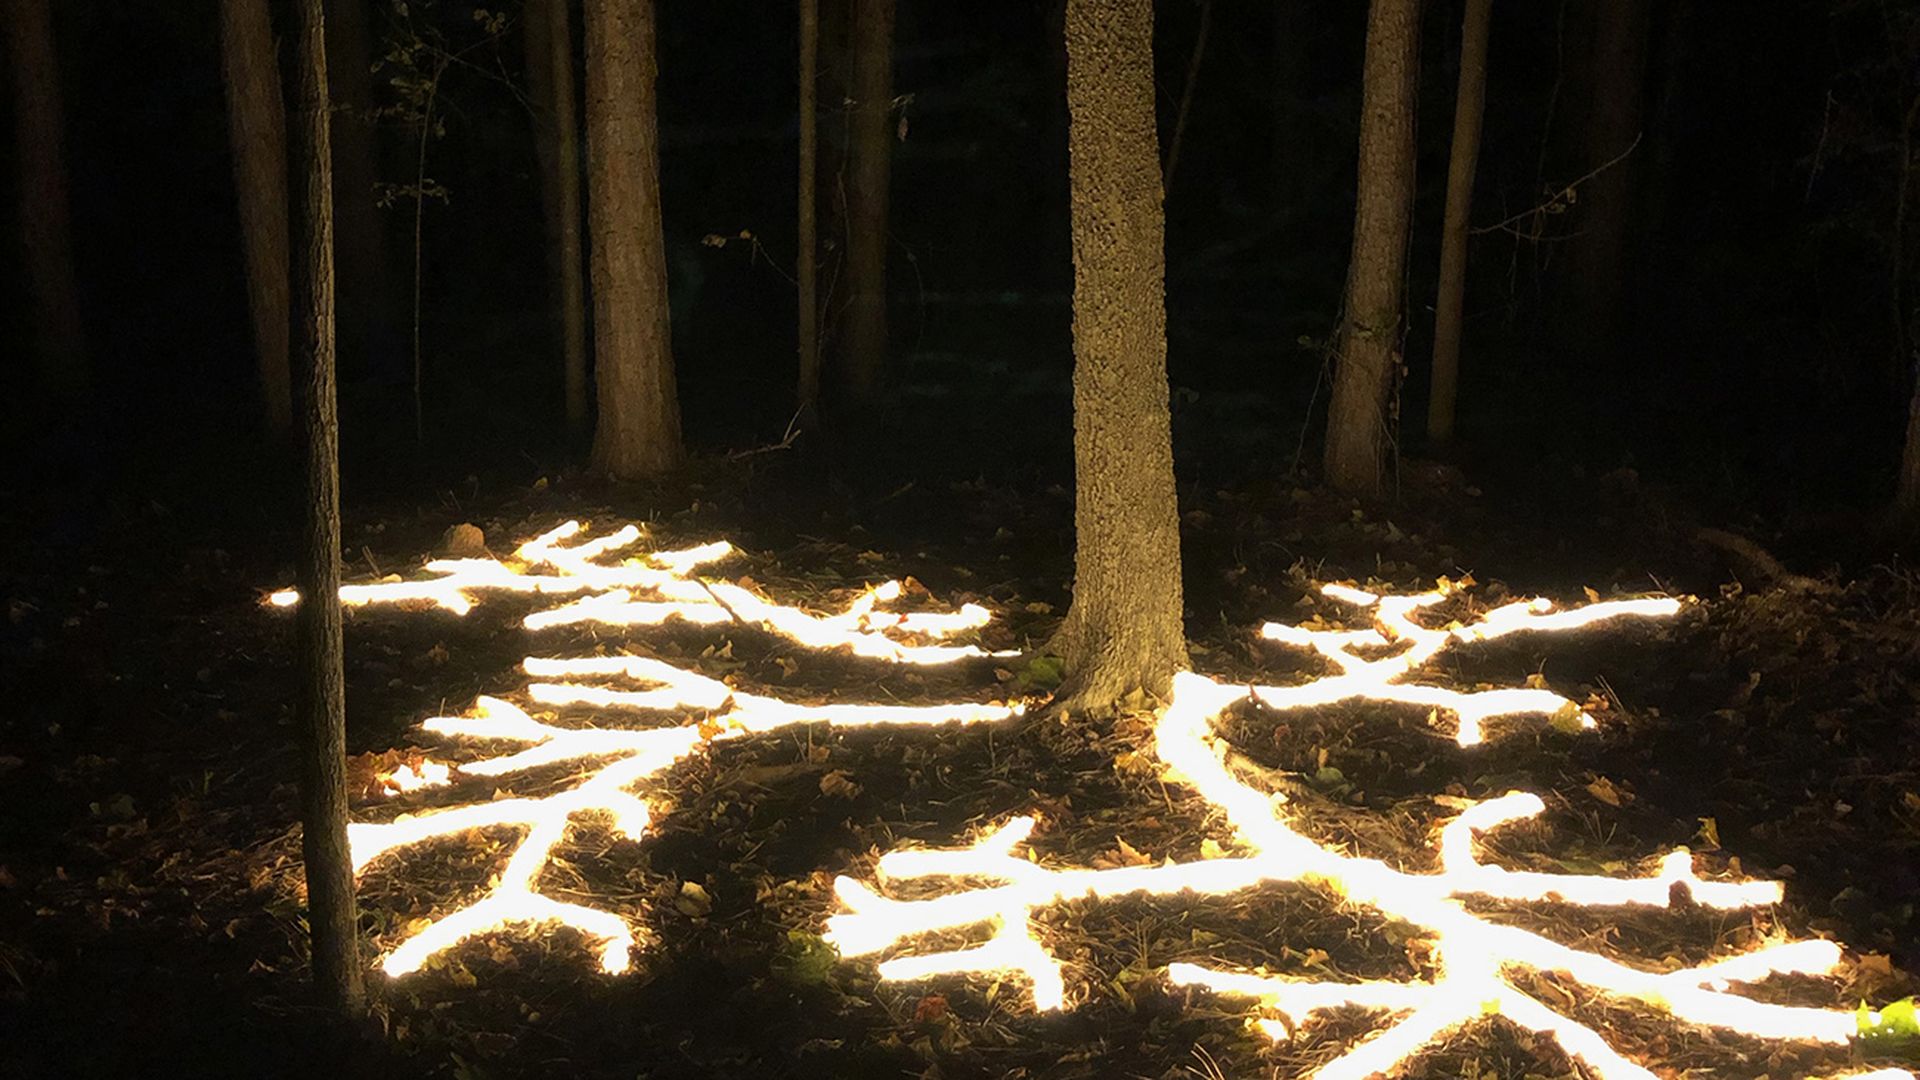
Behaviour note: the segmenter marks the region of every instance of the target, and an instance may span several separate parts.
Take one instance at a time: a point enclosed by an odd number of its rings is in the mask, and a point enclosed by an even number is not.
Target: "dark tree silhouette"
[[[1483,122],[1489,30],[1492,0],[1466,0],[1443,229],[1427,432],[1433,442],[1443,444],[1451,440],[1454,433],[1462,330],[1469,227]]]
[[[849,294],[842,338],[842,382],[853,401],[871,401],[884,377],[888,336],[886,271],[892,143],[896,135],[891,121],[894,0],[852,0],[852,22],[849,46],[851,114],[850,119],[847,208],[847,285]]]
[[[220,0],[221,36],[229,137],[241,229],[248,299],[267,428],[278,441],[291,440],[293,423],[289,347],[287,158],[281,86],[274,46],[268,0]]]
[[[583,267],[581,185],[572,39],[567,0],[529,0],[526,10],[525,40],[530,89],[535,117],[536,146],[541,172],[541,193],[546,225],[554,308],[559,319],[566,423],[574,438],[585,438],[589,418],[587,345],[586,334],[587,302]]]
[[[85,390],[91,379],[78,298],[72,249],[62,96],[49,0],[5,0],[0,16],[14,100],[15,166],[28,291],[35,327],[35,349],[44,386],[74,395]]]

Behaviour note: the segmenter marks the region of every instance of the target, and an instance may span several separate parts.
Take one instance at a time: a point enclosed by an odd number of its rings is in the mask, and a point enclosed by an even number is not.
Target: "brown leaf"
[[[851,799],[859,795],[863,789],[858,783],[854,782],[845,770],[833,770],[824,775],[819,782],[819,789],[823,796]]]

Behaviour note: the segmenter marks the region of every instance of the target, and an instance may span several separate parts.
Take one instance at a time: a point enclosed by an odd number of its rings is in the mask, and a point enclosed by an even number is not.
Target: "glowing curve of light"
[[[875,867],[881,890],[842,875],[834,885],[844,911],[829,918],[826,937],[850,958],[888,952],[928,934],[991,925],[987,941],[959,948],[892,956],[877,966],[882,980],[913,980],[958,973],[1013,975],[1029,981],[1036,1009],[1058,1009],[1067,999],[1062,967],[1034,928],[1034,913],[1063,899],[1136,893],[1218,895],[1273,882],[1309,883],[1427,931],[1437,963],[1432,982],[1335,982],[1178,963],[1166,970],[1169,983],[1257,1001],[1256,1026],[1278,1041],[1319,1012],[1352,1005],[1390,1014],[1392,1022],[1313,1074],[1321,1080],[1353,1080],[1392,1072],[1438,1038],[1492,1013],[1553,1040],[1603,1079],[1650,1078],[1655,1074],[1615,1051],[1601,1034],[1521,991],[1508,976],[1515,969],[1563,973],[1598,991],[1664,1010],[1682,1021],[1774,1040],[1840,1045],[1855,1034],[1858,1022],[1850,1011],[1778,1005],[1737,995],[1730,987],[1785,973],[1826,974],[1843,959],[1840,947],[1824,939],[1783,942],[1680,970],[1653,973],[1474,913],[1462,902],[1471,896],[1588,907],[1668,906],[1677,899],[1717,909],[1770,906],[1782,897],[1778,883],[1709,881],[1698,876],[1685,848],[1668,853],[1649,876],[1634,878],[1515,871],[1479,861],[1474,835],[1542,813],[1540,798],[1519,791],[1473,805],[1438,830],[1440,871],[1421,875],[1323,847],[1291,827],[1284,797],[1255,789],[1229,770],[1214,724],[1228,709],[1250,700],[1283,710],[1361,699],[1425,706],[1451,716],[1456,740],[1465,747],[1481,741],[1485,720],[1573,711],[1584,728],[1594,722],[1563,696],[1541,689],[1460,691],[1404,681],[1450,645],[1526,631],[1566,631],[1621,616],[1664,617],[1680,610],[1676,599],[1601,602],[1561,612],[1539,599],[1491,609],[1466,626],[1427,628],[1414,615],[1446,598],[1448,589],[1412,596],[1384,596],[1333,584],[1323,594],[1371,612],[1371,628],[1338,631],[1268,623],[1265,638],[1312,651],[1332,663],[1335,673],[1294,686],[1229,686],[1190,671],[1176,676],[1172,701],[1157,720],[1154,748],[1170,782],[1185,784],[1222,812],[1250,855],[1114,869],[1050,868],[1016,852],[1035,828],[1032,817],[1015,817],[961,849],[905,850],[884,854]],[[887,883],[907,879],[948,879],[954,891],[908,900],[885,895]],[[1856,1074],[1878,1080],[1912,1076],[1896,1069]]]
[[[469,715],[429,718],[422,729],[458,740],[520,745],[520,749],[479,760],[405,765],[377,779],[384,794],[394,795],[568,763],[584,767],[582,780],[549,796],[496,798],[348,826],[355,873],[366,872],[389,853],[477,828],[512,827],[523,830],[505,866],[480,898],[423,925],[380,960],[388,975],[403,976],[467,939],[520,923],[565,925],[600,943],[600,966],[611,974],[627,970],[636,938],[626,920],[610,912],[556,900],[537,891],[540,876],[577,815],[604,816],[617,834],[638,840],[650,824],[649,804],[631,789],[717,741],[816,722],[841,726],[966,724],[1005,719],[1022,711],[1018,704],[957,703],[921,706],[792,702],[744,691],[665,661],[630,654],[525,659],[526,698],[540,705],[584,705],[611,714],[665,714],[665,723],[650,727],[566,727],[546,722],[505,698],[482,696]],[[879,608],[904,594],[898,581],[868,588],[839,614],[820,615],[770,601],[739,585],[691,577],[696,569],[734,553],[725,541],[609,562],[643,537],[633,524],[596,539],[583,539],[584,526],[570,521],[521,545],[509,560],[470,558],[432,560],[423,568],[434,577],[342,586],[340,599],[347,605],[425,604],[465,616],[489,592],[578,598],[529,614],[523,622],[530,630],[586,622],[608,625],[655,625],[673,619],[698,625],[737,624],[756,627],[806,647],[903,664],[936,664],[985,655],[979,648],[940,642],[988,622],[987,609],[969,604],[953,612],[893,612]],[[267,599],[276,608],[298,604],[298,592],[283,589]]]

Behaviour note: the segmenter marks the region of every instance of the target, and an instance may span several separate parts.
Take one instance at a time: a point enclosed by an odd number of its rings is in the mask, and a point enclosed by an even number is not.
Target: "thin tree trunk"
[[[817,104],[819,23],[818,0],[799,0],[798,122],[799,126],[796,277],[798,296],[798,345],[797,414],[802,430],[817,426],[820,371],[818,320],[816,182],[817,158]]]
[[[677,392],[671,349],[661,208],[655,98],[656,46],[653,0],[594,0],[586,5],[588,169],[598,419],[592,457],[595,469],[619,480],[654,475],[678,467],[683,457]]]
[[[1469,223],[1483,122],[1491,0],[1467,0],[1463,29],[1443,232],[1427,430],[1430,440],[1440,445],[1450,441],[1454,434],[1459,362],[1461,349]]]
[[[894,0],[852,0],[850,148],[848,206],[848,304],[844,336],[844,384],[853,401],[871,401],[884,374],[888,341],[886,267],[893,126],[891,120]]]
[[[35,325],[35,348],[43,384],[56,392],[75,395],[86,391],[90,377],[73,260],[64,137],[64,121],[58,65],[49,0],[6,0],[0,11],[0,34],[4,35],[14,99],[14,122],[20,222],[26,266],[27,288]]]
[[[369,21],[371,0],[325,0],[332,154],[339,354],[350,370],[369,365],[378,328],[393,312],[385,234],[375,196],[376,171]]]
[[[1580,235],[1570,252],[1574,281],[1576,313],[1571,325],[1580,350],[1595,359],[1611,356],[1621,319],[1621,305],[1640,168],[1632,154],[1598,173],[1580,190]],[[1590,58],[1591,90],[1589,118],[1584,130],[1586,167],[1594,168],[1635,147],[1642,134],[1644,103],[1643,85],[1650,14],[1648,0],[1599,0],[1595,12],[1594,36]]]
[[[1072,605],[1051,646],[1065,661],[1068,677],[1061,694],[1066,707],[1097,712],[1112,709],[1137,689],[1164,696],[1174,673],[1186,667],[1176,492],[1172,464],[1164,302],[1164,221],[1154,105],[1151,0],[1068,0],[1065,23],[1074,271],[1074,412],[1076,561]]]
[[[287,442],[292,436],[292,396],[288,355],[289,345],[286,149],[281,89],[267,0],[221,0],[222,53],[228,111],[228,128],[242,236],[248,298],[267,428],[277,441]]]
[[[541,191],[547,226],[549,262],[561,330],[565,415],[569,432],[577,439],[586,437],[589,417],[586,330],[587,304],[583,268],[581,186],[572,40],[567,0],[529,0],[526,18],[527,63],[535,112],[536,142],[541,170]]]
[[[1336,341],[1336,368],[1326,436],[1325,474],[1334,488],[1355,494],[1378,495],[1383,489],[1402,337],[1404,281],[1414,168],[1414,119],[1417,89],[1419,0],[1371,0],[1366,41],[1355,228],[1345,294],[1345,311]]]
[[[1171,183],[1177,170],[1198,77],[1208,41],[1212,16],[1212,0],[1200,0],[1198,27],[1178,105],[1175,125],[1170,142],[1163,171],[1163,198],[1171,189]]]
[[[1920,119],[1920,96],[1915,96],[1906,110],[1900,134],[1900,166],[1890,247],[1890,287],[1892,344],[1896,356],[1913,381],[1902,461],[1896,490],[1895,509],[1909,521],[1920,520],[1920,363],[1910,338],[1911,313],[1908,307],[1906,282],[1908,259],[1906,234],[1913,175],[1913,138],[1916,121]]]
[[[298,573],[302,602],[296,611],[296,713],[303,744],[300,773],[303,835],[313,973],[323,1003],[343,1015],[358,1011],[363,1001],[353,874],[348,843],[342,624],[338,598],[340,535],[329,116],[322,0],[300,0],[295,12],[293,93],[288,110],[290,125],[288,183],[292,206],[291,335],[297,369],[296,386],[305,445],[306,519]]]

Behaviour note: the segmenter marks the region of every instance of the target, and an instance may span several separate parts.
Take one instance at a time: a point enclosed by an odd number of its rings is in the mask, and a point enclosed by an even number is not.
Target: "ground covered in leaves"
[[[873,859],[904,844],[952,846],[1016,813],[1039,817],[1033,848],[1058,865],[1111,866],[1203,857],[1228,830],[1203,800],[1159,780],[1147,715],[1065,719],[1039,708],[1002,724],[929,730],[803,728],[715,745],[658,786],[654,830],[637,844],[583,819],[557,851],[541,890],[624,913],[646,930],[632,974],[601,976],[575,934],[492,934],[398,983],[374,975],[368,1030],[333,1032],[305,1005],[287,624],[260,601],[291,574],[268,550],[153,503],[79,544],[40,534],[0,574],[7,608],[0,761],[0,1015],[11,1016],[0,1068],[8,1076],[252,1075],[1073,1077],[1298,1076],[1378,1026],[1360,1012],[1325,1017],[1277,1045],[1245,1026],[1242,1004],[1167,986],[1167,963],[1202,960],[1333,978],[1421,978],[1431,958],[1376,914],[1295,885],[1228,896],[1066,902],[1044,913],[1044,932],[1068,967],[1068,1010],[1036,1017],[1021,984],[955,976],[920,985],[878,984],[870,960],[843,961],[819,938],[836,873],[871,880]],[[1845,1008],[1913,993],[1920,897],[1920,579],[1887,565],[1787,578],[1708,544],[1627,474],[1548,499],[1479,490],[1451,469],[1413,469],[1392,509],[1363,507],[1286,476],[1182,490],[1188,624],[1197,669],[1282,683],[1313,670],[1305,656],[1257,640],[1260,622],[1341,617],[1314,587],[1339,579],[1410,591],[1472,574],[1479,603],[1539,593],[1566,602],[1660,589],[1699,597],[1678,620],[1572,635],[1526,635],[1447,654],[1443,674],[1462,685],[1543,683],[1588,705],[1601,730],[1580,735],[1533,723],[1471,751],[1435,735],[1420,710],[1374,706],[1232,716],[1229,735],[1254,768],[1288,786],[1306,833],[1412,869],[1431,863],[1430,827],[1459,801],[1525,787],[1549,803],[1542,819],[1492,839],[1506,866],[1634,873],[1675,843],[1704,853],[1703,868],[1786,880],[1787,904],[1761,913],[1512,910],[1513,921],[1653,966],[1695,961],[1779,930],[1838,938],[1850,948],[1840,979],[1770,982],[1778,999]],[[476,525],[495,554],[564,520],[647,521],[667,543],[730,539],[745,553],[719,569],[785,602],[836,610],[863,584],[898,576],[945,606],[975,600],[996,614],[981,643],[1000,650],[1038,647],[1065,608],[1071,568],[1071,493],[1052,484],[909,482],[870,493],[817,487],[782,459],[718,466],[670,489],[616,492],[559,474],[464,487],[429,502],[349,506],[350,580],[409,573],[460,524]],[[349,741],[360,817],[437,804],[434,791],[384,800],[376,777],[422,758],[471,755],[414,727],[516,687],[529,642],[510,603],[466,616],[370,609],[348,614]],[[1043,700],[1050,667],[1022,659],[908,670],[808,652],[749,628],[635,630],[654,652],[718,678],[804,700]],[[1527,987],[1667,1075],[1786,1078],[1838,1071],[1850,1058],[1691,1029],[1554,979]],[[480,829],[363,878],[361,914],[369,945],[383,948],[486,886],[514,835]],[[1424,1077],[1581,1076],[1553,1046],[1496,1021],[1461,1032],[1411,1070]],[[541,640],[554,653],[620,640],[585,628]],[[572,776],[562,768],[500,785],[523,795]]]

